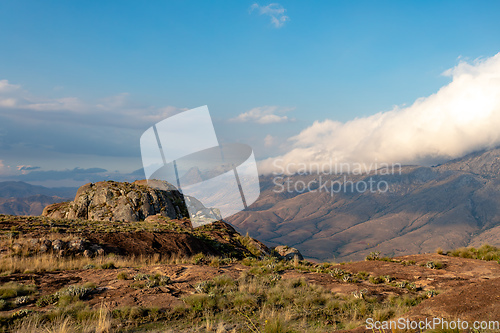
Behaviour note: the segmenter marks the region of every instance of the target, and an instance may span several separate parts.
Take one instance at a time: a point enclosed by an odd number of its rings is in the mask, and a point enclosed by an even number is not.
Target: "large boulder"
[[[288,260],[292,260],[296,258],[299,260],[303,260],[303,257],[299,250],[295,248],[286,246],[278,246],[273,249],[282,257],[282,258]]]
[[[109,221],[140,221],[144,220],[151,215],[160,215],[165,217],[178,219],[189,216],[182,195],[171,185],[165,182],[161,188],[163,189],[148,187],[146,181],[137,181],[133,183],[122,182],[106,181],[107,182],[89,183],[79,188],[75,197],[74,201],[50,205],[45,208],[42,215],[53,218],[62,218],[73,219],[78,218],[90,220]]]

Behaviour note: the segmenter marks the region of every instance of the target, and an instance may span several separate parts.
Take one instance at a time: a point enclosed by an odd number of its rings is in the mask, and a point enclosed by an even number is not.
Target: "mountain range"
[[[34,185],[19,181],[7,181],[3,182],[0,182],[0,214],[17,215],[40,215],[42,212],[45,206],[55,203],[66,201],[74,197],[77,190],[77,188],[66,187],[56,188],[47,188],[42,186]]]
[[[261,194],[258,200],[246,210],[227,219],[238,231],[259,239],[269,246],[286,244],[299,249],[306,258],[318,260],[362,260],[369,252],[380,251],[383,255],[392,256],[434,252],[439,246],[445,250],[465,246],[478,246],[484,243],[500,246],[500,148],[473,153],[437,166],[403,166],[390,172],[378,170],[362,174],[317,174],[273,175],[261,176]],[[0,187],[0,213],[16,215],[40,215],[44,207],[50,204],[71,200],[75,195],[77,188],[46,188],[19,182],[1,182]],[[368,183],[383,184],[386,191],[359,191],[348,187],[340,191],[322,190],[318,180],[330,184]],[[303,184],[313,184],[305,191]],[[285,190],[290,183],[292,191]]]
[[[391,256],[433,252],[439,247],[446,250],[463,246],[478,246],[484,243],[500,246],[500,148],[474,153],[446,163],[430,167],[418,166],[404,166],[392,172],[373,171],[367,174],[335,175],[313,174],[285,176],[270,175],[261,178],[261,196],[247,211],[241,212],[226,220],[241,232],[246,232],[270,246],[285,244],[298,248],[306,258],[320,260],[360,260],[372,251],[379,251],[384,255]],[[348,186],[346,191],[319,191],[318,186],[319,177],[329,184],[336,181],[343,184],[347,181],[383,183],[382,190],[387,183],[387,191],[358,191]],[[303,191],[303,184],[313,184],[308,191]],[[286,191],[287,186],[291,186],[292,191]]]

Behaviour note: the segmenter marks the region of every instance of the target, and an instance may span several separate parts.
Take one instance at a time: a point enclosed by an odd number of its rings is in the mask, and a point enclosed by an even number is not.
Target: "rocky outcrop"
[[[298,249],[292,247],[284,246],[278,246],[274,248],[274,251],[278,253],[282,258],[288,260],[292,260],[296,258],[299,260],[303,260],[304,259],[302,255]]]
[[[23,253],[27,255],[30,254],[41,254],[50,253],[61,257],[66,256],[79,256],[92,257],[106,254],[105,250],[98,244],[90,242],[86,239],[79,238],[63,239],[58,238],[52,239],[48,239],[41,237],[43,238],[32,238],[22,239],[15,242],[10,246],[11,253],[19,255]]]
[[[0,219],[0,256],[4,255],[11,256],[53,255],[59,257],[93,257],[111,254],[125,256],[166,257],[188,257],[201,254],[226,258],[243,258],[247,257],[260,258],[271,254],[270,249],[260,242],[248,236],[242,236],[231,226],[221,221],[216,222],[193,229],[188,219],[175,220],[157,215],[148,216],[144,222],[120,222],[75,220],[53,219],[44,217],[10,216],[2,215]],[[204,258],[205,262],[209,262],[211,258]]]
[[[112,181],[89,183],[79,188],[73,202],[58,203],[47,206],[43,211],[42,215],[53,218],[59,218],[74,219],[78,218],[90,220],[107,221],[142,221],[151,215],[159,215],[170,218],[179,218],[188,217],[188,213],[182,196],[173,186],[165,182],[161,185],[162,190],[155,188],[148,187],[146,181],[137,181],[133,183],[122,183]]]
[[[207,224],[222,220],[222,217],[218,208],[206,208],[200,201],[193,197],[185,196],[185,202],[188,209],[191,214],[191,221],[193,226],[196,227]]]

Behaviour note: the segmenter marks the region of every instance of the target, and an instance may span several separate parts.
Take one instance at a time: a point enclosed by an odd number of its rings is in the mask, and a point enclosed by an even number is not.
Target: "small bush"
[[[423,263],[420,265],[427,268],[434,269],[441,269],[445,266],[444,265],[442,262],[438,261],[428,261],[430,262]]]
[[[14,282],[9,282],[0,286],[0,299],[7,299],[16,297],[29,295],[35,292],[37,288],[33,285],[25,285]]]
[[[379,260],[380,258],[380,256],[381,252],[379,251],[374,251],[376,252],[371,252],[366,256],[365,260],[369,261],[370,260]]]
[[[485,244],[477,249],[473,247],[465,248],[466,247],[455,249],[449,252],[448,255],[455,257],[460,257],[464,258],[477,259],[489,261],[493,260],[498,261],[500,260],[500,248],[495,247],[487,244]]]
[[[33,312],[33,310],[27,309],[22,309],[12,314],[12,317],[17,319],[18,318],[22,318],[28,315]]]
[[[40,297],[36,302],[36,306],[39,307],[43,307],[57,303],[58,299],[58,298],[56,295],[52,294],[50,295],[45,295]]]
[[[378,276],[370,276],[369,278],[369,282],[375,284],[379,284],[384,282],[384,278],[380,276],[376,277]]]
[[[136,289],[148,288],[152,288],[160,286],[165,286],[171,283],[171,281],[170,277],[159,274],[151,275],[140,273],[139,273],[134,276],[134,283],[130,286]]]
[[[206,257],[203,253],[199,253],[195,255],[194,255],[191,259],[192,264],[197,265],[202,265],[207,263],[207,261]]]
[[[127,273],[123,272],[119,272],[121,273],[118,273],[117,278],[119,280],[128,280],[128,276]]]
[[[92,288],[76,285],[72,285],[62,289],[54,294],[55,297],[57,297],[59,305],[65,305],[78,300],[83,299],[92,293],[94,288]],[[63,301],[64,304],[61,304],[61,300]]]
[[[356,278],[360,280],[365,280],[369,277],[369,273],[368,273],[365,271],[361,271],[356,274]]]
[[[147,274],[142,273],[138,273],[133,277],[134,281],[143,281],[148,280],[150,276]]]
[[[101,265],[101,269],[115,269],[117,268],[113,262],[107,262],[109,263],[105,263]]]
[[[14,299],[13,304],[16,306],[20,306],[28,304],[32,301],[31,300],[29,296],[19,296]]]

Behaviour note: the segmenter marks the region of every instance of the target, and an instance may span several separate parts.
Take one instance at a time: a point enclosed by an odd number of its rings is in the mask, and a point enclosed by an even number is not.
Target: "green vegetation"
[[[488,261],[496,261],[500,262],[500,248],[496,247],[486,244],[485,244],[480,247],[476,249],[477,248],[471,247],[464,247],[453,250],[447,253],[449,256],[465,258],[485,260]]]
[[[36,291],[36,287],[33,285],[28,285],[22,284],[15,282],[8,282],[0,286],[0,299],[4,300],[11,299],[16,297],[29,295],[34,293]]]
[[[36,304],[35,310],[22,309],[0,319],[0,325],[5,329],[17,328],[18,331],[29,332],[54,331],[65,332],[105,332],[110,331],[131,332],[164,331],[171,328],[175,331],[196,327],[201,331],[216,331],[225,327],[234,327],[226,332],[320,332],[359,327],[368,317],[385,320],[400,316],[424,299],[434,296],[427,291],[418,292],[408,281],[396,281],[388,276],[372,276],[365,271],[353,272],[339,268],[344,266],[328,263],[316,264],[305,261],[280,261],[273,257],[259,259],[248,257],[237,262],[248,267],[236,278],[226,275],[222,275],[193,285],[195,294],[182,297],[183,305],[165,309],[137,307],[121,307],[110,310],[103,305],[98,309],[90,308],[86,301],[97,297],[100,289],[92,284],[66,286],[53,294],[37,296],[35,286],[12,284],[3,286],[2,293],[9,300],[28,294]],[[393,296],[380,299],[361,288],[348,295],[338,294],[300,278],[282,278],[283,273],[292,271],[303,272],[318,272],[326,274],[342,283],[357,283],[362,282],[376,284],[384,283],[407,289],[401,296]],[[121,271],[116,279],[130,280],[130,287],[140,289],[171,285],[171,280],[167,275],[138,272],[131,276]],[[208,257],[199,255],[184,261],[201,265],[214,266],[214,261],[220,265],[234,263],[235,259]]]
[[[429,261],[425,263],[421,263],[420,266],[432,269],[441,269],[445,266],[444,265],[441,261]]]
[[[152,275],[141,273],[137,273],[133,278],[134,282],[130,286],[136,289],[151,288],[161,286],[165,286],[171,283],[170,277],[164,275],[158,274]]]

